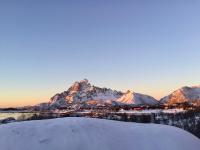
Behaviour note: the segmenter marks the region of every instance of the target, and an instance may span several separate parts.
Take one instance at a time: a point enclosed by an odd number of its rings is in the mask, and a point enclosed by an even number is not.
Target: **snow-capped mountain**
[[[144,104],[147,105],[155,105],[159,102],[152,97],[147,95],[146,95],[138,93],[132,92],[128,90],[127,92],[122,95],[119,99],[117,99],[118,102],[127,104],[131,104],[144,105]]]
[[[169,95],[165,97],[160,100],[160,103],[164,104],[165,103],[170,104],[181,103],[185,102],[194,103],[200,103],[200,86],[194,86],[190,87],[184,86],[186,87],[182,87],[182,88],[175,91]]]
[[[50,105],[55,105],[57,106],[62,105],[60,106],[66,105],[70,103],[77,103],[89,101],[102,101],[110,103],[112,101],[114,101],[121,97],[123,93],[121,92],[117,92],[117,91],[105,88],[101,88],[93,86],[89,83],[87,79],[85,79],[79,82],[75,82],[68,90],[63,92],[64,93],[57,94],[51,98],[50,103]]]
[[[87,102],[88,104],[93,103],[101,103],[103,102],[113,104],[111,103],[126,104],[145,105],[154,105],[158,103],[158,101],[152,97],[145,95],[128,91],[129,92],[124,93],[120,91],[113,90],[106,88],[101,88],[91,85],[87,79],[85,79],[79,82],[75,82],[68,90],[56,95],[51,98],[49,102],[50,106],[65,106],[68,104],[72,103],[76,103]]]

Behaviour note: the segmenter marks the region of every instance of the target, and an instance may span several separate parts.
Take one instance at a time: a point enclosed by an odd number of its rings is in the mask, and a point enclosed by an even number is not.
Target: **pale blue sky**
[[[68,88],[74,81],[88,78],[94,84],[100,86],[104,86],[120,90],[130,89],[139,92],[149,94],[157,98],[159,98],[180,87],[186,85],[194,85],[199,84],[200,72],[200,3],[198,0],[170,0],[166,1],[162,0],[101,0],[43,0],[2,0],[0,3],[0,107],[3,106],[19,105],[37,103],[41,101],[47,101],[49,97]]]

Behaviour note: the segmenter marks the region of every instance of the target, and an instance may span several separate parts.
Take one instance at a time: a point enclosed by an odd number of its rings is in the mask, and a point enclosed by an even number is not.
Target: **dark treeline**
[[[164,112],[156,113],[136,113],[138,114],[132,113],[120,113],[116,111],[105,110],[101,109],[89,111],[85,113],[74,111],[62,113],[57,113],[43,112],[36,114],[33,115],[29,118],[24,119],[25,120],[38,120],[55,118],[70,117],[86,117],[104,119],[114,120],[121,121],[129,122],[146,123],[152,123],[169,125],[181,128],[195,135],[200,138],[200,109],[198,108],[194,109],[188,110],[184,112],[172,113],[162,113]],[[24,120],[22,116],[20,120]]]
[[[200,138],[200,107],[198,106],[190,105],[186,103],[170,106],[163,105],[155,106],[133,106],[129,105],[119,106],[98,106],[100,107],[93,106],[89,106],[79,107],[75,109],[67,108],[63,108],[58,111],[58,113],[55,111],[48,110],[44,111],[36,111],[36,113],[32,115],[27,118],[26,114],[24,113],[15,121],[37,120],[38,120],[67,117],[86,117],[104,119],[114,120],[121,121],[129,122],[146,123],[152,123],[169,125],[181,128],[195,135]],[[139,111],[151,109],[157,109],[161,110],[168,109],[172,109],[174,108],[180,108],[186,111],[181,112],[171,113],[166,113],[160,112],[154,113],[150,112],[146,113],[131,113],[120,111],[121,110],[135,110]],[[1,123],[6,123],[13,122],[13,118],[9,118],[7,119],[0,122]]]

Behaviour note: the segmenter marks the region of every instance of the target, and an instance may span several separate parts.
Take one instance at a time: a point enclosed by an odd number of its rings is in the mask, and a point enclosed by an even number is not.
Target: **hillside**
[[[188,102],[189,103],[200,103],[200,86],[194,86],[190,87],[186,86],[184,87],[183,87],[173,92],[167,96],[161,99],[160,102],[161,103],[173,104],[178,103]]]
[[[113,121],[96,119],[76,118],[66,118],[62,119],[57,119],[37,121],[32,121],[16,123],[9,124],[0,126],[0,144],[2,150],[67,150],[65,149],[74,150],[132,150],[199,150],[200,144],[200,140],[194,136],[187,132],[177,128],[163,125],[151,124],[128,123],[122,122]]]

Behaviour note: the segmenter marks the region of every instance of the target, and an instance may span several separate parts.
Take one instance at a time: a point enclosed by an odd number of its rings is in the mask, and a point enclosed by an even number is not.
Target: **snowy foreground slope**
[[[37,121],[31,121],[18,123],[14,123],[0,126],[0,149],[3,150],[190,150],[199,150],[200,146],[200,140],[194,136],[187,132],[177,128],[163,125],[149,124],[145,124],[129,123],[105,120],[84,118],[64,118],[60,119],[56,119]]]

